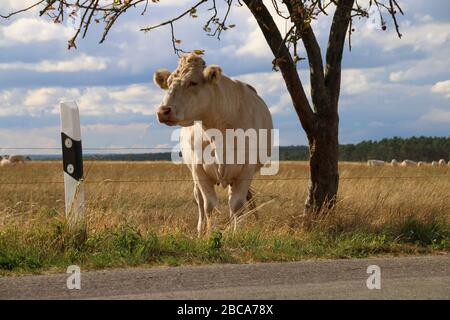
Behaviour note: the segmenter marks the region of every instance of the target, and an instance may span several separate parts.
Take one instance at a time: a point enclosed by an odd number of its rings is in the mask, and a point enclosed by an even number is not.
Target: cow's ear
[[[167,81],[171,73],[169,70],[165,69],[159,69],[154,73],[153,80],[156,85],[163,89],[168,89],[168,83]]]
[[[203,72],[205,79],[207,83],[211,83],[213,84],[218,82],[219,81],[220,81],[222,74],[222,69],[217,65],[210,65],[206,67]]]

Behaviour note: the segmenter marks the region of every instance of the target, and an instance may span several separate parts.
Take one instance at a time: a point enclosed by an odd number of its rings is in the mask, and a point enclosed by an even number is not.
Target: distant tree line
[[[397,137],[375,141],[369,140],[354,144],[340,145],[340,160],[347,161],[364,161],[370,159],[376,159],[388,161],[395,159],[400,160],[409,159],[417,161],[425,161],[429,162],[435,160],[444,159],[448,160],[450,157],[450,136],[446,137],[426,137],[423,136],[419,137],[403,138]]]
[[[450,160],[450,137],[422,137],[401,138],[397,137],[377,141],[369,140],[354,144],[343,144],[339,146],[339,161],[366,161],[369,159],[375,159],[387,161],[394,159],[400,160],[409,159],[417,161],[425,161],[430,162],[434,160],[445,159]],[[171,161],[171,152],[162,153],[98,154],[85,154],[83,159],[88,160],[131,161]],[[280,149],[280,160],[285,161],[294,161],[309,160],[309,148],[306,146],[282,146]],[[34,160],[59,160],[60,156],[41,155],[29,156]]]
[[[378,141],[369,140],[354,144],[341,144],[339,147],[339,161],[365,161],[369,159],[375,159],[387,161],[394,159],[400,160],[409,159],[417,161],[430,161],[442,159],[450,159],[450,137],[426,137],[422,136],[418,137],[405,138],[395,137]],[[305,146],[290,146],[288,147],[280,147],[280,160],[309,160],[309,149]]]

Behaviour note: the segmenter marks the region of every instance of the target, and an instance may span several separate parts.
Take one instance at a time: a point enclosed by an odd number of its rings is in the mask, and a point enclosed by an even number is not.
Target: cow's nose
[[[171,107],[162,107],[161,110],[162,114],[165,115],[169,115],[171,111]]]
[[[162,106],[158,108],[157,114],[158,120],[161,122],[165,122],[169,120],[171,116],[172,110],[173,109],[169,106]]]

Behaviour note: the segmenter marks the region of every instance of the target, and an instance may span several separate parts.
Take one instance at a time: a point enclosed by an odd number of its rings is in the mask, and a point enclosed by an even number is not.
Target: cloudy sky
[[[154,24],[183,11],[196,1],[186,0],[161,0],[160,3],[151,3],[145,16],[140,16],[141,8],[133,9],[116,23],[105,43],[98,44],[101,34],[101,25],[93,26],[85,40],[77,41],[78,49],[67,51],[67,41],[75,31],[70,23],[54,24],[37,16],[36,11],[16,16],[8,20],[0,19],[0,153],[8,153],[1,147],[59,147],[59,100],[76,100],[80,108],[82,125],[83,145],[87,147],[165,147],[176,143],[170,140],[173,129],[157,124],[154,111],[163,94],[151,81],[154,70],[163,67],[174,69],[178,57],[173,53],[169,27],[143,34],[139,28]],[[450,2],[446,0],[399,0],[406,14],[400,18],[402,39],[398,39],[390,23],[386,32],[368,28],[365,20],[355,22],[355,32],[352,38],[352,51],[345,49],[343,78],[340,105],[340,143],[349,143],[395,136],[430,135],[449,136],[450,129]],[[306,144],[306,137],[299,125],[280,74],[271,70],[271,54],[254,20],[246,7],[233,6],[228,22],[237,26],[223,33],[220,41],[205,34],[201,28],[210,15],[207,4],[199,11],[197,19],[187,18],[175,25],[176,38],[182,40],[181,47],[186,50],[204,49],[206,63],[219,64],[227,75],[247,82],[255,87],[271,109],[276,127],[280,129],[280,145]],[[314,22],[314,28],[321,45],[325,49],[330,20],[325,17]],[[34,1],[28,0],[0,0],[0,13],[4,14]],[[305,61],[299,64],[301,77],[308,91],[310,86]],[[283,32],[289,27],[280,18],[277,22]]]

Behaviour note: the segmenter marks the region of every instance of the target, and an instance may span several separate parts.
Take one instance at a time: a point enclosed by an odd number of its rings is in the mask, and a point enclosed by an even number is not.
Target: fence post
[[[75,102],[61,102],[60,106],[61,118],[61,135],[63,162],[65,193],[65,211],[66,217],[70,230],[76,232],[84,239],[86,235],[86,226],[84,212],[84,197],[83,174],[82,148],[81,139],[81,133],[79,111]]]

